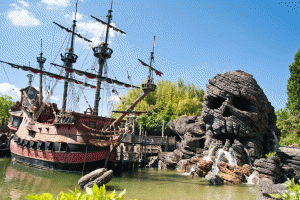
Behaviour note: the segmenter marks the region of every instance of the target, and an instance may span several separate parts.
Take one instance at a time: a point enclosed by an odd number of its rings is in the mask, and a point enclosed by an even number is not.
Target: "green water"
[[[123,173],[122,177],[114,177],[112,181],[107,184],[107,190],[111,191],[115,190],[119,193],[126,188],[126,192],[125,199],[149,199],[156,200],[163,199],[167,200],[171,199],[180,200],[185,199],[218,200],[218,199],[225,200],[229,199],[238,200],[255,200],[257,195],[258,190],[258,186],[241,185],[235,186],[231,185],[215,186],[211,185],[203,179],[199,178],[194,179],[180,174],[173,170],[141,169],[137,169],[130,172]],[[54,171],[42,170],[33,168],[16,163],[12,163],[10,158],[0,158],[0,200],[21,199],[25,199],[24,196],[30,194],[41,194],[45,192],[49,192],[56,195],[61,191],[68,192],[68,188],[73,190],[77,186],[77,182],[81,176],[79,175]]]

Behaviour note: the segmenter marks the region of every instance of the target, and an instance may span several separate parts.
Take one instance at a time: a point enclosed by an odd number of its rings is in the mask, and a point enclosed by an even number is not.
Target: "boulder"
[[[224,181],[224,183],[229,184],[240,184],[247,181],[245,177],[245,175],[248,176],[250,175],[253,170],[252,170],[250,166],[246,164],[242,167],[236,166],[231,166],[228,164],[224,162],[220,162],[218,165],[219,170],[218,174]]]
[[[278,156],[282,162],[283,168],[287,169],[291,168],[295,171],[291,173],[289,173],[286,175],[290,178],[294,178],[293,177],[298,180],[299,180],[300,176],[300,162],[299,164],[300,158],[300,148],[294,147],[280,147],[278,152],[277,153]]]
[[[224,184],[224,180],[217,175],[212,173],[213,172],[209,172],[205,177],[205,179],[211,183],[211,184],[216,185],[222,185]]]
[[[272,197],[271,198],[270,194],[278,194],[282,195],[283,194],[286,187],[280,184],[274,184],[270,179],[266,178],[262,178],[260,181],[259,186],[259,191],[256,199],[259,200],[270,200],[277,199]]]

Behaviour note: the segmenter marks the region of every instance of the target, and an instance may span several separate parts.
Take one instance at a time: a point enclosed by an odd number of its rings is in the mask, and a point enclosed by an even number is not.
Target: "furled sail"
[[[102,81],[107,81],[105,82],[109,83],[113,84],[114,83],[120,86],[130,87],[135,88],[140,88],[123,82],[117,81],[119,80],[112,79],[105,77],[97,75],[92,73],[79,70],[75,69],[71,69],[64,66],[59,65],[54,63],[49,63],[52,65],[60,67],[65,69],[65,71],[71,73],[75,72],[77,75],[82,76],[84,75],[85,76],[90,79],[92,79],[96,78]]]
[[[96,86],[80,81],[71,78],[67,78],[63,76],[61,76],[56,74],[41,70],[37,69],[27,66],[22,66],[15,64],[2,61],[0,61],[0,62],[5,63],[11,66],[11,67],[19,69],[20,68],[25,71],[30,71],[36,74],[42,74],[58,80],[62,80],[63,79],[69,82],[73,82],[77,84],[80,84],[87,87],[96,88]]]
[[[52,22],[55,24],[60,27],[60,28],[65,30],[69,33],[73,32],[69,29],[62,26],[55,22]],[[85,38],[79,34],[77,33],[75,33],[73,34],[84,40],[88,42],[91,42],[92,44],[92,41]]]
[[[142,60],[138,59],[141,63],[143,65],[154,71],[155,71],[156,75],[160,76],[160,78],[163,73],[162,72],[157,70],[144,62]]]
[[[115,31],[119,32],[123,34],[127,34],[125,32],[119,29],[114,27],[114,26],[109,25],[109,27],[113,29]],[[107,23],[91,15],[91,17],[95,19],[97,21],[105,25],[107,25]]]

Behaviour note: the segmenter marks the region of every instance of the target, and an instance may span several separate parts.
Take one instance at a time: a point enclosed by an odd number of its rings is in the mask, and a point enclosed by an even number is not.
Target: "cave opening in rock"
[[[244,111],[250,111],[250,101],[246,99],[243,97],[237,97],[233,99],[233,106],[238,109]]]
[[[216,109],[220,108],[223,103],[225,100],[224,98],[220,97],[215,97],[217,98],[213,98],[212,101],[211,99],[208,105],[209,108],[212,109]]]
[[[226,107],[224,112],[223,115],[224,117],[228,117],[232,116],[232,113],[231,113],[229,108],[227,107]]]

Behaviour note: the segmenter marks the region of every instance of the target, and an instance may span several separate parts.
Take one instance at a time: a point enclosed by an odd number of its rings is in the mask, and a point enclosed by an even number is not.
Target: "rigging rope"
[[[118,48],[122,50],[120,50],[121,52],[121,53],[124,64],[127,74],[127,77],[131,84],[132,86],[133,84],[133,83],[129,74],[128,70],[126,66],[126,64],[123,53],[122,48]],[[118,39],[119,41],[119,38]]]

